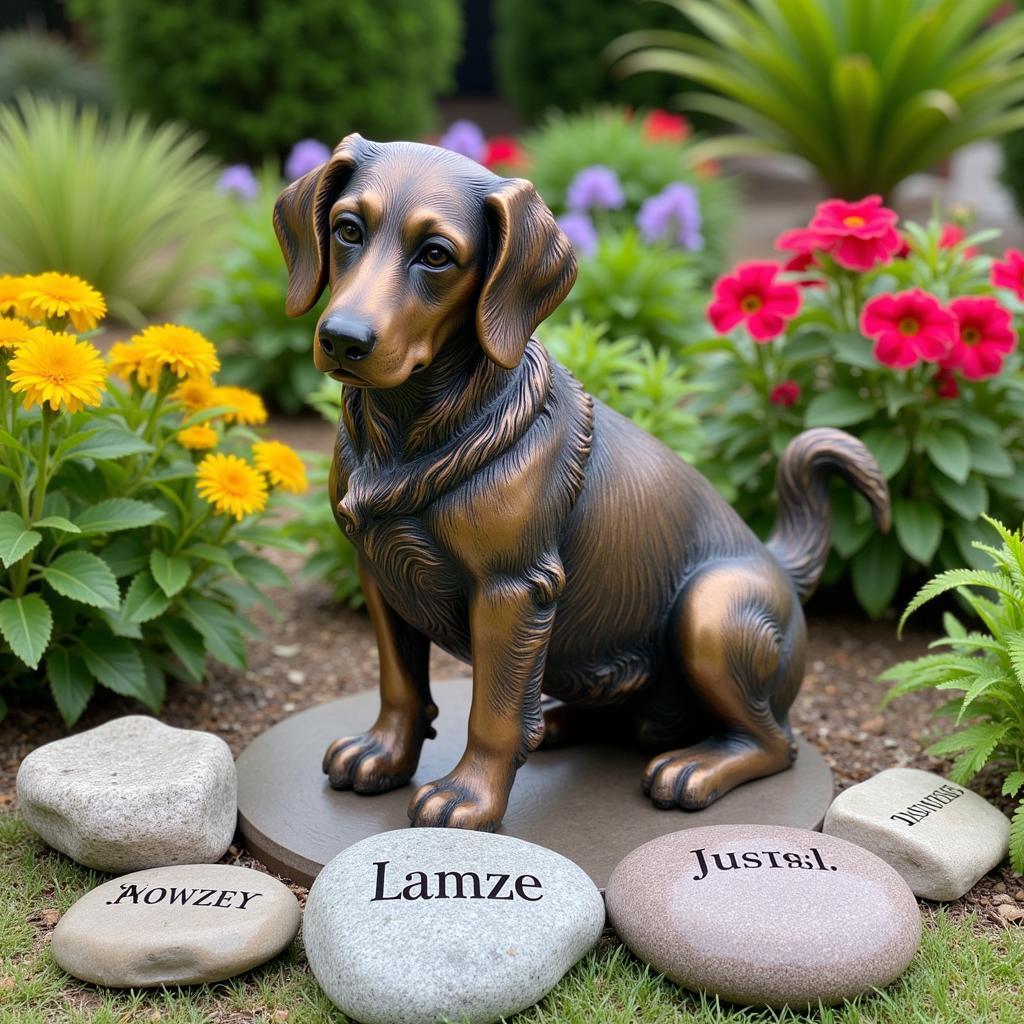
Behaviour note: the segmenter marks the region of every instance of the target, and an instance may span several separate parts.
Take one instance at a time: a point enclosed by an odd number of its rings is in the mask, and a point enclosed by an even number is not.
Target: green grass
[[[513,1024],[776,1024],[946,1024],[1018,1024],[1024,1013],[1024,930],[982,931],[974,918],[955,920],[943,911],[929,918],[921,947],[909,971],[885,992],[811,1014],[740,1011],[684,992],[650,972],[616,943],[604,944],[577,966],[540,1006],[515,1017]],[[321,994],[309,972],[298,943],[282,957],[238,979],[213,986],[130,993],[106,991],[72,981],[54,964],[37,922],[40,912],[55,909],[62,912],[103,878],[46,849],[13,814],[0,813],[0,1024],[212,1024],[286,1021],[290,1024],[340,1024],[345,1020]]]

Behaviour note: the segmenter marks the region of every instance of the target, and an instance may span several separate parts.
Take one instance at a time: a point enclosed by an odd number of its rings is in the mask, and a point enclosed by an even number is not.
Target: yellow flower
[[[257,442],[252,446],[256,467],[266,474],[271,484],[291,493],[303,493],[308,487],[305,466],[297,453],[287,445],[277,440]]]
[[[180,378],[207,378],[220,368],[220,363],[212,343],[195,330],[181,325],[166,324],[161,326],[150,326],[134,337],[131,342],[138,345],[143,354],[142,361],[143,368],[154,385],[159,380],[161,372],[165,368]]]
[[[265,423],[267,419],[267,410],[261,397],[257,393],[241,387],[231,386],[219,386],[215,389],[214,406],[230,406],[233,411],[224,415],[224,419],[229,423],[236,422],[240,424],[255,425]]]
[[[108,364],[111,371],[122,378],[128,380],[134,375],[140,384],[144,386],[148,383],[148,375],[143,366],[144,353],[141,347],[135,342],[117,342],[112,345],[108,353]]]
[[[9,275],[0,275],[0,312],[5,314],[15,312],[18,307],[18,300],[25,286],[25,276]]]
[[[99,406],[105,385],[105,367],[99,351],[90,343],[77,340],[73,335],[52,332],[44,328],[35,328],[28,339],[19,345],[11,362],[8,378],[14,393],[25,393],[24,408],[49,403],[51,410],[56,411],[63,405],[70,412],[76,412],[87,406]]]
[[[183,404],[189,411],[194,412],[211,408],[216,404],[215,399],[216,388],[209,378],[195,377],[183,381],[172,394],[173,399]]]
[[[267,499],[267,486],[264,476],[239,456],[222,454],[212,454],[205,457],[196,469],[197,491],[201,497],[212,504],[218,513],[229,513],[240,521],[246,515],[264,510]]]
[[[218,441],[217,431],[205,424],[199,424],[180,430],[177,434],[177,438],[180,444],[191,450],[205,450],[215,447]]]
[[[77,331],[86,331],[96,326],[106,313],[106,303],[101,293],[79,277],[57,272],[47,272],[22,278],[22,288],[18,296],[18,310],[29,319],[42,320],[67,317]]]
[[[11,352],[31,337],[34,332],[43,329],[33,327],[24,321],[16,318],[4,316],[0,318],[0,353]]]

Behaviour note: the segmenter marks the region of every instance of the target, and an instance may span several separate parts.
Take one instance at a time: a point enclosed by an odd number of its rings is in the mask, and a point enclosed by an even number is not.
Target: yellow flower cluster
[[[66,331],[69,325],[79,332],[93,329],[107,312],[104,296],[78,277],[52,272],[29,276],[0,275],[0,361],[6,363],[12,392],[24,395],[24,408],[47,405],[54,413],[63,408],[70,413],[101,404],[107,370],[156,393],[157,404],[166,396],[189,414],[216,409],[211,421],[250,426],[266,423],[267,410],[260,395],[241,387],[215,384],[213,376],[221,367],[213,344],[192,328],[173,324],[147,327],[129,340],[112,344],[105,363],[97,347]],[[196,492],[219,512],[239,518],[264,510],[270,486],[296,494],[308,488],[305,466],[297,452],[279,441],[256,441],[251,449],[255,465],[234,454],[213,453],[205,455],[196,468]],[[207,452],[220,442],[219,430],[210,421],[183,427],[176,432],[177,442],[190,451]]]

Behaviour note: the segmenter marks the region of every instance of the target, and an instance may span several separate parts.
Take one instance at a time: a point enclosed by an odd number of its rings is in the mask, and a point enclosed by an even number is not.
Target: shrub
[[[284,312],[283,296],[287,290],[287,273],[273,229],[272,206],[282,186],[276,174],[268,169],[261,176],[256,197],[249,199],[240,198],[230,201],[236,217],[234,236],[225,255],[218,260],[216,271],[200,280],[190,321],[216,343],[222,361],[221,380],[258,391],[287,413],[298,412],[322,378],[312,362],[311,341],[321,305],[300,318],[290,318]]]
[[[1024,789],[1024,532],[1012,532],[995,519],[984,517],[1002,541],[998,548],[978,541],[974,545],[990,565],[985,569],[955,569],[942,573],[925,585],[904,611],[900,629],[913,612],[938,596],[954,591],[976,615],[981,628],[969,632],[951,613],[944,616],[945,635],[929,646],[949,648],[947,652],[932,654],[892,667],[880,679],[893,683],[885,702],[915,691],[934,689],[959,694],[936,711],[939,716],[953,719],[953,731],[930,746],[926,752],[936,756],[955,756],[949,778],[966,786],[987,764],[997,767],[1003,780],[1002,795],[1019,799]],[[1010,843],[1011,864],[1015,872],[1024,872],[1024,801],[1019,802],[1012,819]]]
[[[593,254],[579,253],[577,280],[568,296],[550,320],[550,324],[566,324],[580,317],[594,324],[603,324],[611,340],[628,336],[648,342],[656,349],[681,355],[687,344],[703,335],[701,279],[692,254],[663,244],[645,245],[633,229],[601,234]]]
[[[74,104],[23,97],[18,104],[0,108],[0,271],[22,275],[55,269],[88,279],[105,294],[113,315],[136,324],[146,315],[171,312],[185,304],[193,277],[215,254],[227,222],[227,206],[215,190],[216,167],[208,158],[198,155],[199,139],[175,125],[153,129],[141,115],[101,123],[94,108],[75,113]]]
[[[260,587],[287,584],[284,574],[257,552],[260,547],[283,547],[290,543],[262,520],[270,489],[302,490],[305,472],[295,453],[276,442],[261,442],[247,426],[266,417],[257,395],[213,384],[217,360],[212,344],[190,329],[171,325],[150,328],[111,349],[109,368],[93,345],[64,330],[89,331],[104,314],[102,296],[80,280],[55,273],[0,280],[0,308],[27,318],[0,315],[0,506],[0,687],[10,699],[45,684],[68,726],[80,717],[98,684],[158,711],[168,676],[202,681],[206,655],[237,669],[245,665],[246,607],[265,598]],[[128,378],[118,383],[107,370]]]
[[[716,176],[712,167],[696,164],[691,158],[693,146],[687,139],[688,125],[658,110],[644,118],[630,116],[625,109],[605,108],[574,115],[552,114],[538,130],[525,136],[522,141],[528,162],[526,173],[557,216],[570,212],[569,191],[575,180],[589,168],[600,167],[612,171],[621,188],[623,203],[612,209],[601,210],[599,227],[621,229],[635,225],[646,203],[680,183],[695,191],[699,218],[700,247],[697,251],[702,272],[710,278],[721,268],[736,198],[733,183]]]
[[[832,495],[834,557],[826,579],[849,573],[857,599],[869,613],[878,614],[892,601],[902,576],[977,559],[978,516],[987,511],[1004,517],[1014,515],[1024,497],[1024,388],[1014,326],[1024,293],[1016,255],[996,265],[974,247],[991,233],[965,238],[955,226],[907,224],[902,239],[895,229],[896,217],[874,198],[853,205],[836,200],[822,205],[809,228],[786,233],[779,243],[801,250],[795,261],[807,268],[782,274],[774,263],[747,264],[718,282],[709,315],[722,337],[696,348],[702,359],[694,381],[703,389],[693,404],[706,426],[708,445],[701,467],[757,529],[766,530],[773,512],[775,462],[790,439],[802,429],[819,426],[842,427],[858,435],[875,454],[888,480],[893,499],[895,532],[886,536],[875,532],[865,502],[841,486]]]
[[[460,45],[461,19],[457,0],[435,0],[419,4],[396,0],[304,0],[266,0],[258,5],[199,0],[186,4],[152,0],[89,0],[77,8],[99,40],[116,89],[128,104],[161,120],[181,120],[205,132],[211,149],[230,159],[260,160],[268,153],[282,154],[295,140],[307,136],[335,141],[354,129],[375,137],[417,136],[431,125],[434,97],[449,88]]]
[[[993,26],[984,24],[1001,0],[924,0],[866,6],[863,0],[764,0],[752,6],[703,0],[672,0],[702,33],[682,32],[632,32],[615,43],[609,56],[623,56],[619,69],[626,73],[658,71],[685,76],[715,91],[682,97],[687,108],[709,112],[737,126],[743,133],[715,140],[707,152],[781,152],[796,155],[815,168],[834,193],[848,197],[890,192],[904,177],[933,165],[964,144],[1024,126],[1024,111],[1017,104],[1024,78],[1024,14],[1016,14]]]
[[[667,105],[679,88],[677,80],[663,73],[625,81],[611,74],[601,52],[622,33],[643,28],[667,28],[678,24],[679,15],[660,4],[624,3],[620,0],[498,0],[495,10],[495,57],[501,94],[513,102],[521,114],[531,121],[554,107],[571,112],[595,102],[612,100],[637,105]]]
[[[79,106],[93,106],[104,110],[109,104],[107,83],[97,68],[85,61],[64,39],[35,30],[26,29],[0,34],[0,104],[11,102],[22,92],[53,99],[71,99]]]

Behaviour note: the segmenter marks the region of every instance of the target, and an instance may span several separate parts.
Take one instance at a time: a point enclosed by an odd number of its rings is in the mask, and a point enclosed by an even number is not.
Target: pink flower
[[[941,306],[937,299],[919,289],[875,296],[865,304],[861,318],[861,328],[865,336],[875,340],[874,355],[878,361],[893,368],[903,369],[914,365],[919,361],[940,362],[951,350],[957,337],[957,321],[953,314]]]
[[[800,252],[827,251],[839,265],[848,269],[866,271],[879,264],[889,262],[900,250],[903,241],[896,227],[898,216],[894,211],[884,207],[880,196],[872,195],[855,202],[833,199],[819,204],[807,228],[785,232],[775,241],[778,249]]]
[[[781,269],[774,262],[749,262],[737,266],[732,274],[720,277],[715,283],[713,291],[714,298],[707,310],[709,320],[718,332],[726,333],[742,321],[751,335],[757,342],[766,342],[777,336],[784,330],[786,323],[796,315],[801,305],[801,294],[795,285],[775,280]]]
[[[662,140],[676,142],[682,142],[690,135],[690,127],[686,118],[681,115],[673,114],[661,109],[653,109],[644,120],[643,124],[645,137],[652,141]]]
[[[1024,301],[1024,253],[1017,249],[1009,249],[1004,252],[1003,262],[996,261],[992,263],[991,274],[991,282],[994,287],[1007,289],[1012,291],[1018,299]]]
[[[965,237],[965,231],[961,226],[953,223],[947,223],[943,225],[938,244],[939,248],[953,248],[962,243]],[[967,246],[962,250],[964,257],[973,258],[979,255],[980,251],[977,247]]]
[[[949,400],[959,397],[959,384],[956,375],[953,370],[946,368],[940,368],[936,373],[933,379],[938,397]]]
[[[514,137],[508,136],[495,136],[488,141],[481,161],[489,170],[501,165],[516,170],[527,170],[528,160],[525,151]]]
[[[778,406],[785,407],[791,407],[799,401],[802,392],[800,386],[796,381],[790,380],[785,380],[776,385],[770,393],[769,398],[772,403]]]
[[[979,380],[997,375],[1001,371],[1004,358],[1016,346],[1017,336],[1011,324],[1011,313],[990,296],[956,298],[950,304],[950,309],[959,324],[959,335],[943,363],[945,369],[958,369],[968,380]]]

